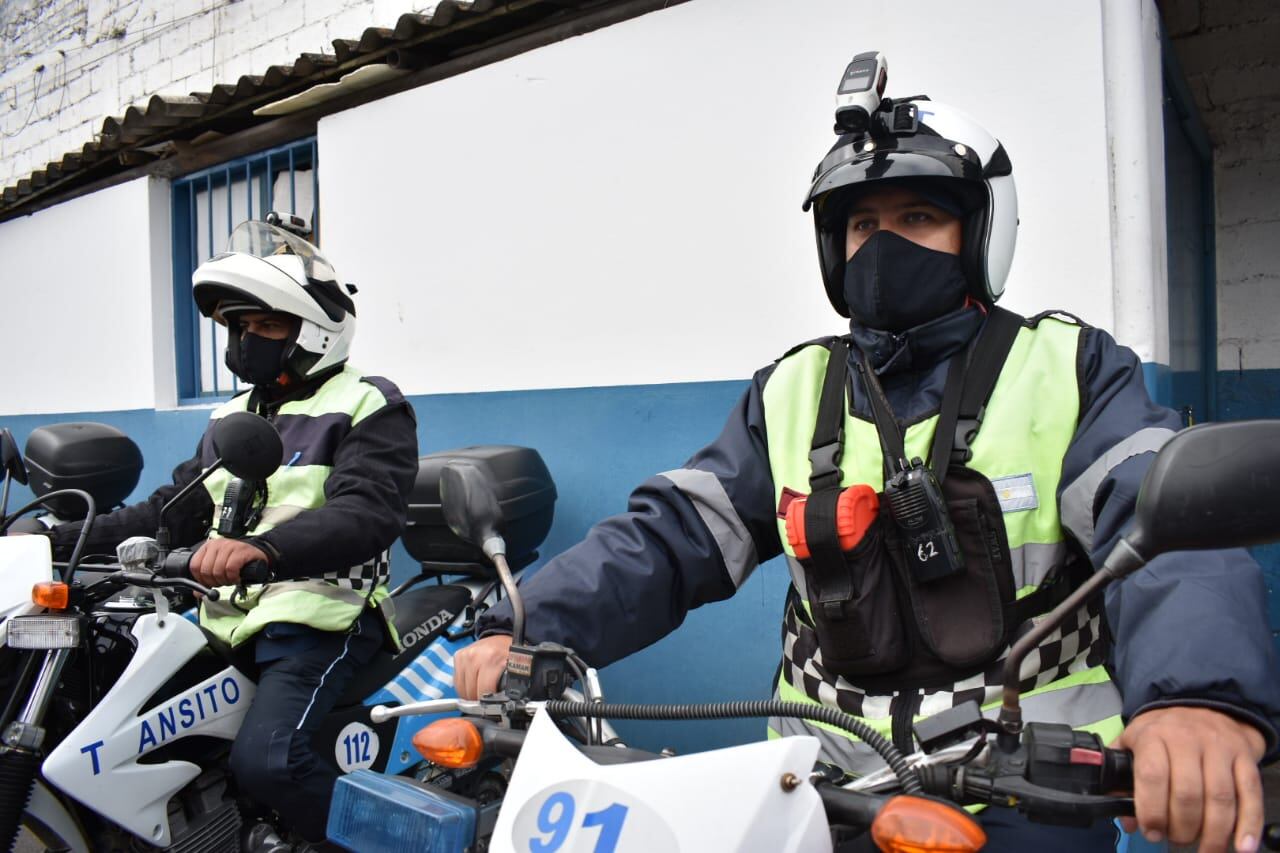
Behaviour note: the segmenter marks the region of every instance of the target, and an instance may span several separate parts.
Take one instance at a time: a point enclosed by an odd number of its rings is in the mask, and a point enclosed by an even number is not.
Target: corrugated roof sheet
[[[0,191],[0,217],[22,213],[22,208],[49,201],[76,188],[166,156],[165,143],[193,140],[205,133],[229,134],[272,120],[272,116],[254,116],[254,109],[302,92],[318,84],[335,83],[355,69],[379,62],[407,69],[425,68],[542,23],[552,24],[567,11],[609,6],[609,0],[442,0],[430,13],[401,15],[394,29],[369,27],[357,40],[334,40],[332,54],[302,53],[289,65],[272,65],[260,75],[244,75],[234,83],[214,85],[210,92],[194,92],[187,96],[153,95],[144,108],[129,106],[122,116],[105,118],[96,139]]]

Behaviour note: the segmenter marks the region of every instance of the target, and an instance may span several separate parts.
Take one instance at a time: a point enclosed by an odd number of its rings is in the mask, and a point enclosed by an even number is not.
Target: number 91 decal
[[[632,851],[678,850],[674,834],[656,812],[618,789],[596,781],[573,781],[555,785],[536,794],[522,805],[513,824],[513,842],[516,850],[532,853],[566,853],[582,851],[589,853],[628,853]]]

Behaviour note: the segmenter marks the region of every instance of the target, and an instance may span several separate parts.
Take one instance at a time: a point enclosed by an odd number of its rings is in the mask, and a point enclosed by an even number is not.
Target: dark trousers
[[[317,756],[311,739],[357,671],[375,657],[382,641],[381,627],[372,611],[366,611],[347,634],[314,632],[314,640],[294,645],[287,656],[263,662],[255,696],[231,750],[231,768],[241,793],[276,810],[290,828],[310,842],[324,841],[331,798],[338,774],[334,767]]]
[[[993,807],[985,810],[978,818],[988,836],[988,843],[982,850],[994,853],[1015,853],[1019,851],[1033,851],[1037,853],[1104,853],[1115,850],[1120,836],[1118,828],[1111,819],[1102,819],[1087,828],[1060,827],[1031,822],[1015,810]]]

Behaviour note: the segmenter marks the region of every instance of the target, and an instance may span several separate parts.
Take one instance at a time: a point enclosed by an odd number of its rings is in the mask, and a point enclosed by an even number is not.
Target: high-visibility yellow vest
[[[1063,459],[1076,429],[1080,404],[1076,368],[1079,327],[1048,317],[1034,326],[1020,329],[992,393],[967,466],[991,480],[1001,502],[1018,598],[1029,595],[1064,565],[1069,553],[1056,500]],[[973,698],[987,711],[999,706],[1005,649],[992,662],[948,685],[906,686],[889,693],[870,691],[824,667],[815,644],[802,635],[813,624],[797,608],[808,609],[803,596],[805,575],[779,519],[779,535],[798,594],[791,597],[784,621],[784,655],[774,697],[782,700],[831,706],[852,714],[890,738],[894,721],[916,721]],[[1121,732],[1121,699],[1102,664],[1105,653],[1100,606],[1094,605],[1053,633],[1022,664],[1024,719],[1065,723],[1111,738]],[[829,351],[817,342],[794,351],[780,361],[762,391],[768,447],[776,503],[785,489],[802,494],[809,491],[809,455]],[[864,483],[879,491],[883,485],[883,454],[874,422],[853,415],[846,404],[841,486]],[[820,738],[825,759],[857,774],[880,768],[884,762],[864,744],[825,724],[773,717],[769,735],[811,734]],[[906,457],[928,458],[938,415],[907,426],[904,437]]]
[[[361,372],[347,364],[307,398],[285,402],[272,417],[285,449],[282,464],[267,480],[267,500],[259,521],[247,534],[260,535],[304,512],[325,504],[324,484],[333,468],[333,458],[340,443],[358,423],[389,405],[386,396],[373,384],[363,380]],[[200,614],[202,626],[232,646],[242,644],[271,622],[293,622],[325,631],[346,631],[366,607],[379,607],[389,628],[393,623],[388,594],[389,566],[386,551],[357,566],[302,579],[280,580],[248,587],[244,596],[233,601],[234,586],[221,587],[219,601],[204,600]],[[218,511],[233,474],[221,468],[203,483],[213,503],[215,529]],[[213,411],[213,421],[247,408],[250,394],[246,391]]]

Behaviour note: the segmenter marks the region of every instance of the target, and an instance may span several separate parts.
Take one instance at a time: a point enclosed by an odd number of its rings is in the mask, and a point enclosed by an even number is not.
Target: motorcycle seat
[[[411,588],[393,598],[395,609],[395,624],[401,647],[395,654],[382,649],[366,667],[362,668],[340,697],[335,707],[340,708],[359,704],[395,678],[438,637],[443,634],[471,600],[471,590],[459,585],[420,585]]]

